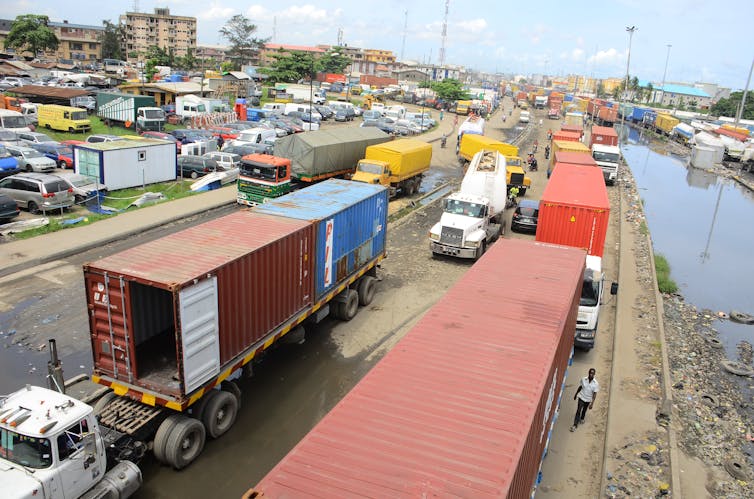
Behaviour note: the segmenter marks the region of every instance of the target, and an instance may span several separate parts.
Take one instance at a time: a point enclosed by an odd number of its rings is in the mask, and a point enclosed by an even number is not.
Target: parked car
[[[311,123],[319,125],[321,123],[322,119],[321,115],[315,110],[313,112],[305,111],[291,111],[286,115],[291,118],[296,118],[306,123]]]
[[[384,132],[390,134],[396,133],[395,128],[395,120],[388,118],[381,118],[377,120],[366,120],[361,123],[360,127],[366,127],[373,126],[378,128]]]
[[[181,149],[181,142],[176,139],[176,137],[168,133],[156,131],[144,131],[141,135],[147,138],[152,138],[156,139],[169,141],[175,143],[177,152],[180,153]]]
[[[17,136],[20,141],[24,142],[28,145],[37,144],[44,142],[48,142],[59,143],[47,135],[43,133],[37,132],[17,132]]]
[[[205,153],[202,157],[216,161],[220,165],[228,169],[235,168],[240,164],[242,158],[239,154],[235,153],[231,153],[226,151],[214,151],[212,152]]]
[[[255,125],[245,122],[235,122],[233,123],[227,123],[223,125],[224,127],[233,129],[238,131],[242,131],[251,128]]]
[[[5,145],[0,145],[0,178],[2,178],[18,173],[22,171],[18,164],[18,160],[10,153]]]
[[[195,179],[208,173],[222,169],[216,161],[201,156],[185,155],[179,155],[177,161],[177,175],[184,178],[188,177]]]
[[[247,155],[252,154],[267,154],[271,155],[273,153],[274,143],[268,139],[259,144],[253,143],[246,143],[242,145],[228,143],[224,146],[221,152],[235,154],[239,155],[242,158]]]
[[[207,129],[214,136],[218,136],[222,137],[223,141],[232,140],[236,139],[240,131],[233,128],[223,126],[221,127],[215,127]]]
[[[95,134],[87,137],[86,140],[87,143],[92,143],[111,142],[119,140],[126,140],[122,137],[117,135],[105,134]]]
[[[0,128],[0,143],[6,145],[23,145],[22,141],[18,138],[17,133],[11,130],[4,129]]]
[[[421,133],[422,131],[421,127],[410,120],[400,119],[395,121],[394,128],[395,132],[401,135],[415,135]]]
[[[333,109],[328,106],[318,105],[314,105],[315,109],[319,112],[322,117],[322,121],[334,118],[335,112]]]
[[[367,110],[362,112],[362,118],[365,120],[376,120],[382,117],[382,113],[380,111],[376,110]]]
[[[0,180],[0,194],[6,194],[16,201],[21,208],[25,208],[31,213],[37,213],[41,211],[56,210],[73,206],[75,200],[72,187],[58,175],[39,173],[19,173]]]
[[[6,223],[14,218],[19,215],[20,211],[18,208],[18,205],[14,199],[9,196],[5,194],[0,194],[0,223]]]
[[[64,140],[59,143],[66,146],[67,146],[72,149],[73,149],[74,146],[79,145],[87,145],[88,143],[84,141],[72,139],[68,139],[70,140]]]
[[[212,138],[212,133],[208,131],[204,130],[196,129],[178,129],[168,132],[175,137],[179,141],[183,144],[187,144],[191,143],[204,141],[208,140]]]
[[[74,167],[73,152],[70,146],[55,142],[57,143],[41,143],[33,145],[32,147],[54,161],[59,169],[64,169],[68,168],[73,169]]]
[[[518,232],[530,232],[535,233],[537,228],[539,208],[539,200],[522,199],[519,203],[514,212],[511,223],[511,230]]]
[[[17,159],[19,169],[29,172],[51,172],[56,168],[57,163],[42,153],[30,147],[22,146],[7,146],[8,152]]]
[[[96,180],[95,178],[73,173],[71,174],[60,175],[61,178],[68,183],[73,190],[74,197],[76,203],[81,203],[97,195],[97,192],[102,191],[107,191],[107,186]]]

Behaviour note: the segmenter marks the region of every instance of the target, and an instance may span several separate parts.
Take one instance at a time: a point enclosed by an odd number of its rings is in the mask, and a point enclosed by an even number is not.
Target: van
[[[231,142],[231,145],[243,145],[249,143],[256,144],[260,144],[267,140],[273,140],[277,139],[276,130],[267,128],[257,127],[249,129],[240,132],[237,139]]]
[[[520,112],[519,121],[522,123],[529,123],[530,121],[530,113],[527,111],[522,111]]]
[[[56,175],[41,173],[19,173],[0,180],[0,192],[14,199],[19,206],[27,209],[30,213],[67,208],[73,206],[75,200],[72,187],[60,177]]]
[[[262,110],[271,112],[277,114],[283,114],[285,108],[285,104],[283,103],[265,103],[262,108]]]
[[[4,109],[0,109],[0,128],[14,132],[29,132],[31,131],[26,118],[21,112]]]
[[[386,116],[393,117],[396,119],[404,119],[406,114],[406,107],[399,105],[392,105],[384,108],[383,115]]]
[[[51,104],[38,105],[37,112],[38,126],[50,129],[71,132],[85,132],[91,130],[91,122],[88,117],[86,110],[74,107]]]

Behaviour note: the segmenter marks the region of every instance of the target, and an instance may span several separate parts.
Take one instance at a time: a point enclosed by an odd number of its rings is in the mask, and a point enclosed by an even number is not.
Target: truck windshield
[[[277,178],[277,167],[272,165],[265,165],[244,161],[242,161],[240,169],[240,175],[252,178],[269,181],[275,181]]]
[[[477,218],[483,218],[485,213],[485,205],[454,199],[447,199],[445,205],[445,211],[446,213],[462,215]]]
[[[598,151],[595,150],[593,153],[593,157],[596,161],[601,162],[599,161],[606,162],[615,163],[619,162],[620,157],[618,154]]]
[[[74,120],[84,120],[88,119],[86,111],[76,111],[71,113],[71,119]]]
[[[52,463],[52,458],[51,445],[49,439],[25,436],[9,430],[3,429],[0,432],[0,457],[14,463],[31,468],[41,469],[49,467]]]
[[[366,162],[359,162],[358,166],[358,170],[367,173],[371,174],[380,175],[383,173],[384,166]]]
[[[147,109],[149,110],[144,110],[144,115],[146,119],[164,119],[165,117],[164,111],[160,109]]]
[[[598,305],[599,295],[599,281],[596,281],[592,278],[590,270],[590,275],[585,275],[582,287],[582,291],[580,301],[580,306],[588,306],[592,307]]]
[[[25,128],[28,126],[25,116],[2,116],[0,119],[0,123],[3,128]]]

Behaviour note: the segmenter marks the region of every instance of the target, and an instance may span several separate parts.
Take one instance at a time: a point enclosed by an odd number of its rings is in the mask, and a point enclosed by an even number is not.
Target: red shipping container
[[[558,244],[586,249],[588,254],[601,257],[603,256],[610,211],[609,201],[602,170],[598,168],[585,168],[580,166],[562,165],[553,171],[541,197],[536,235],[536,241]]]
[[[579,137],[583,137],[584,133],[582,125],[564,124],[561,127],[561,131],[568,132],[575,132],[579,133]]]
[[[360,84],[364,84],[372,86],[379,88],[383,88],[389,85],[398,85],[398,80],[394,78],[382,77],[377,76],[373,75],[360,75]]]
[[[618,146],[618,136],[616,131],[613,127],[593,126],[591,131],[590,144],[590,148],[595,143],[607,146]]]
[[[617,120],[617,108],[611,108],[604,106],[605,107],[600,107],[598,111],[597,116],[603,123],[608,122],[615,123]]]
[[[742,142],[747,142],[748,138],[745,134],[732,130],[720,127],[713,131],[720,135],[724,135],[731,138],[738,140]]]
[[[585,262],[584,250],[513,239],[499,239],[384,357],[244,498],[324,497],[331,498],[375,497],[384,498],[411,497],[525,498],[533,495],[564,385],[565,375],[572,350]]]
[[[599,166],[591,155],[582,152],[562,151],[557,151],[554,156],[554,161],[555,165],[564,164],[575,166],[592,166],[597,167]]]
[[[181,406],[186,405],[188,395],[238,360],[239,355],[266,338],[270,333],[313,302],[314,225],[309,222],[242,211],[166,236],[85,265],[84,272],[95,375],[104,379],[147,389]]]
[[[576,132],[560,130],[553,133],[552,136],[552,140],[571,141],[575,142],[579,142],[581,138],[580,134]]]

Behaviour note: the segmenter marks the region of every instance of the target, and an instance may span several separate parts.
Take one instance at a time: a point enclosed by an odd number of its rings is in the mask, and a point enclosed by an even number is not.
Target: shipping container
[[[553,132],[552,136],[552,140],[557,141],[564,141],[579,142],[582,136],[577,132],[560,130]]]
[[[742,127],[737,127],[732,124],[723,124],[720,128],[734,132],[739,134],[731,137],[744,141],[750,136],[751,132],[748,128]],[[744,138],[739,138],[742,136]]]
[[[315,299],[319,300],[338,287],[340,283],[366,264],[385,257],[386,245],[385,231],[387,224],[388,190],[381,186],[336,179],[333,179],[299,190],[255,207],[255,212],[313,222],[315,226]]]
[[[599,108],[597,115],[595,119],[596,123],[605,126],[612,126],[618,119],[618,111],[617,107],[609,107],[605,106]]]
[[[475,154],[481,150],[495,150],[507,158],[513,158],[519,156],[519,151],[518,147],[483,135],[466,133],[462,136],[459,148],[459,156],[468,162],[472,159]]]
[[[583,113],[577,112],[567,112],[565,116],[565,123],[571,125],[579,125],[583,126],[584,121],[584,117]]]
[[[566,165],[560,165],[552,174],[541,197],[536,235],[536,241],[565,245],[585,249],[589,255],[602,257],[608,228],[610,208],[607,191],[601,169]]]
[[[657,113],[654,123],[654,127],[666,135],[670,135],[673,128],[680,123],[679,119],[665,113]]]
[[[575,132],[579,134],[582,139],[584,135],[584,128],[582,124],[563,124],[561,127],[561,131],[568,132]]]
[[[742,142],[747,142],[749,136],[739,131],[737,131],[732,128],[728,128],[724,125],[715,130],[716,133],[738,140]],[[741,128],[738,129],[741,130]]]
[[[590,149],[584,144],[578,141],[572,141],[552,140],[551,154],[549,162],[550,170],[554,164],[555,160],[555,154],[561,151],[565,151],[578,152],[582,153],[591,154]]]
[[[630,120],[635,123],[643,123],[645,115],[650,109],[641,107],[635,106],[631,115]]]
[[[567,164],[573,166],[587,166],[598,167],[598,165],[594,159],[589,153],[583,152],[563,151],[555,152],[555,165],[562,164]]]
[[[615,129],[611,127],[593,126],[591,130],[590,142],[589,145],[590,147],[596,143],[608,146],[618,146],[619,142],[617,133]]]
[[[401,340],[254,488],[245,494],[245,498],[323,497],[332,498],[373,497],[493,497],[526,498],[534,495],[560,403],[572,350],[585,263],[584,250],[513,239],[500,240],[439,300]]]

